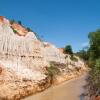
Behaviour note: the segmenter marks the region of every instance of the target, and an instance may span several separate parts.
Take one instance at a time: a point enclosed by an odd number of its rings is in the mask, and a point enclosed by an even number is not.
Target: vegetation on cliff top
[[[66,45],[64,49],[64,53],[66,53],[72,55],[73,53],[71,45]]]

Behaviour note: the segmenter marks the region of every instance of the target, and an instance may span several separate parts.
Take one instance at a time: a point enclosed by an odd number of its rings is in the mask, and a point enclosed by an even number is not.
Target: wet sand
[[[86,74],[82,76],[81,76],[76,79],[71,80],[63,83],[59,85],[50,87],[50,88],[40,93],[38,93],[32,96],[30,96],[22,100],[82,100],[82,98],[80,98],[80,96],[84,91],[83,87],[86,83],[85,79],[87,75]]]

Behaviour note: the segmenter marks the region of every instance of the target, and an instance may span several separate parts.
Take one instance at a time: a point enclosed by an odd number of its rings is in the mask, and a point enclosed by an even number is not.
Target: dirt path
[[[54,86],[44,91],[45,92],[38,93],[35,95],[28,97],[22,100],[82,100],[82,96],[81,98],[80,96],[84,91],[83,87],[86,83],[85,79],[87,75],[86,74],[84,75],[79,77],[79,78],[71,80],[67,82],[61,84],[57,86]]]

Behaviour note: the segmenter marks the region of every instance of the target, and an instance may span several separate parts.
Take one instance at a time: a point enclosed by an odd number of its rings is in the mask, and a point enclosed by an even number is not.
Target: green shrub
[[[11,27],[14,33],[18,33],[16,29],[15,31],[15,29]]]
[[[71,55],[70,59],[74,61],[78,61],[78,60],[75,56]]]
[[[13,31],[14,33],[18,33],[17,32],[14,28]]]
[[[46,74],[52,77],[55,75],[56,75],[60,72],[58,68],[53,65],[55,64],[50,64],[49,68],[48,66],[47,69],[47,73]]]
[[[89,57],[89,55],[88,51],[83,49],[84,50],[80,50],[80,51],[75,54],[84,60],[87,61],[88,61]]]
[[[100,58],[96,60],[96,62],[95,66],[93,70],[94,70],[95,77],[96,77],[99,82],[100,80]]]
[[[66,53],[72,55],[73,55],[73,53],[71,45],[66,45],[64,49],[64,53]]]
[[[18,21],[18,24],[22,25],[22,22],[20,21]]]
[[[27,28],[28,32],[32,32],[32,31],[28,26]]]

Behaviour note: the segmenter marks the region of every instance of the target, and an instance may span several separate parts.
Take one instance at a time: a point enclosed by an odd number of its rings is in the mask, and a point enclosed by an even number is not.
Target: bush
[[[100,82],[100,58],[96,60],[96,62],[95,66],[93,70],[94,70],[94,74],[96,78],[97,81]]]
[[[75,54],[84,60],[87,61],[88,61],[89,57],[88,51],[87,51],[83,49],[84,50],[80,50],[80,51]]]
[[[74,61],[78,61],[78,60],[75,56],[71,55],[70,59]]]
[[[49,67],[47,67],[47,73],[46,74],[52,77],[55,75],[56,75],[60,72],[58,68],[54,66],[55,65],[51,63]]]
[[[14,33],[18,33],[16,29],[15,31],[15,29],[11,27]]]
[[[94,67],[92,67],[92,69],[89,74],[90,74],[90,75],[89,79],[90,77],[89,81],[88,79],[90,88],[89,90],[89,93],[92,94],[96,95],[97,93],[97,89],[100,89],[100,58],[98,59],[97,59]],[[92,90],[93,93],[91,93]]]
[[[18,33],[17,32],[14,28],[13,31],[14,33]]]
[[[73,53],[71,45],[66,45],[64,49],[64,53],[70,54],[73,55]]]
[[[32,32],[32,31],[28,26],[27,28],[28,32]]]
[[[20,21],[18,21],[18,24],[22,25],[22,22]]]

